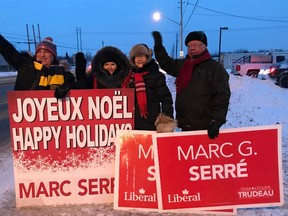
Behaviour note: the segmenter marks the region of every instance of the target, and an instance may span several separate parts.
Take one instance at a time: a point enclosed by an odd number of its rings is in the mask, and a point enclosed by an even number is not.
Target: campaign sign
[[[284,203],[283,196],[283,192],[281,140],[281,125],[265,126],[232,129],[222,129],[219,137],[214,140],[209,139],[206,131],[184,132],[164,134],[155,134],[153,137],[153,142],[155,157],[155,165],[156,173],[160,175],[156,179],[158,192],[157,193],[159,208],[163,210],[180,209],[214,209],[230,207],[237,208],[280,206]]]
[[[115,177],[115,184],[114,207],[115,209],[136,208],[148,210],[154,210],[158,209],[158,206],[156,192],[156,184],[152,140],[152,131],[136,131],[117,131],[116,148]]]
[[[94,89],[92,90],[71,90],[66,98],[58,100],[54,97],[54,91],[14,91],[8,92],[8,103],[11,139],[14,168],[16,203],[16,207],[28,206],[97,203],[113,202],[115,167],[115,142],[117,130],[131,130],[134,126],[134,89],[108,89],[102,90]]]
[[[156,185],[156,176],[154,162],[154,157],[152,141],[152,136],[157,133],[154,131],[143,131],[131,130],[127,131],[118,129],[116,139],[116,150],[115,173],[114,209],[121,210],[128,210],[135,209],[145,211],[158,211],[158,205]],[[211,213],[225,215],[236,215],[236,209],[227,209],[204,211],[190,210],[189,212],[206,214]]]

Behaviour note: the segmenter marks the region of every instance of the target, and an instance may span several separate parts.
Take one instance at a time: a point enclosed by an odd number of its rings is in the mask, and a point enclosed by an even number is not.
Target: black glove
[[[76,55],[76,66],[75,70],[76,76],[77,88],[79,88],[81,89],[86,87],[86,68],[87,60],[85,58],[84,54],[82,52],[78,52]]]
[[[70,87],[64,83],[64,84],[61,85],[56,88],[54,92],[54,97],[58,98],[56,99],[61,99],[65,97],[70,89]]]
[[[214,138],[218,137],[219,133],[219,130],[221,126],[222,125],[217,122],[218,121],[212,120],[209,125],[208,130],[208,135],[210,139],[216,139]]]
[[[161,32],[155,31],[152,32],[152,33],[154,40],[154,45],[157,46],[161,46],[162,44],[162,37],[160,33]]]

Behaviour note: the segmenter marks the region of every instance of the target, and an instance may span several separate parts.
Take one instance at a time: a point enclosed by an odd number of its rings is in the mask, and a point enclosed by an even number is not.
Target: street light
[[[184,57],[183,44],[183,21],[182,4],[182,0],[180,2],[180,21],[179,23],[169,18],[158,12],[155,12],[153,15],[153,19],[156,21],[158,21],[162,18],[160,17],[163,17],[180,26],[180,54],[179,54],[181,59],[182,58]]]
[[[222,34],[222,30],[228,30],[228,27],[220,27],[220,31],[219,42],[219,51],[218,58],[218,62],[220,62],[221,50],[221,46]]]

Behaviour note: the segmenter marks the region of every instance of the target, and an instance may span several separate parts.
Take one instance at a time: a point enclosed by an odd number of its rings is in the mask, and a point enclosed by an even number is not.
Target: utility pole
[[[78,27],[76,27],[76,31],[77,45],[77,52],[79,52],[79,44],[78,31]]]
[[[183,4],[182,0],[180,0],[180,58],[183,58],[184,57],[183,44]]]
[[[218,58],[218,62],[220,62],[221,53],[221,49],[222,35],[222,30],[228,30],[228,27],[220,27],[219,43],[219,45]]]
[[[82,34],[81,27],[76,27],[76,31],[77,43],[77,52],[80,52],[78,51],[82,52]]]
[[[178,54],[178,33],[176,33],[176,43],[175,54],[176,52],[175,58],[177,58]]]
[[[28,24],[26,24],[26,28],[27,40],[28,48],[29,52],[31,52],[30,41],[29,33]]]
[[[80,50],[82,53],[82,34],[81,27],[79,27],[80,35]]]
[[[35,51],[36,49],[36,45],[37,45],[35,33],[34,25],[32,25],[32,28],[34,40]]]
[[[40,26],[41,25],[37,24],[38,34],[39,42],[41,42],[40,30]]]

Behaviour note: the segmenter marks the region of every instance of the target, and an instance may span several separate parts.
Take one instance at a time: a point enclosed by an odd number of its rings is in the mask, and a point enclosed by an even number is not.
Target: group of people
[[[177,126],[183,131],[207,130],[210,140],[218,137],[220,128],[226,121],[230,97],[229,76],[223,66],[212,59],[207,48],[207,38],[204,32],[196,31],[189,33],[185,40],[185,44],[188,48],[188,53],[184,59],[173,59],[167,53],[162,43],[162,37],[160,33],[155,31],[152,35],[154,39],[154,48],[155,60],[153,57],[153,51],[145,44],[136,44],[130,51],[128,57],[116,47],[107,46],[98,51],[92,59],[91,68],[91,73],[86,74],[86,66],[87,62],[82,52],[76,53],[76,77],[66,69],[64,65],[57,61],[57,48],[51,37],[47,37],[37,45],[34,56],[26,52],[18,52],[0,33],[0,52],[8,63],[12,65],[18,72],[15,84],[14,90],[54,90],[56,99],[66,97],[70,89],[97,89],[120,88],[135,88],[135,118],[134,130],[155,130],[159,132],[173,132]],[[170,91],[166,83],[166,76],[159,70],[159,66],[170,75],[176,77],[176,99],[175,104],[176,118],[174,118],[173,99]]]

